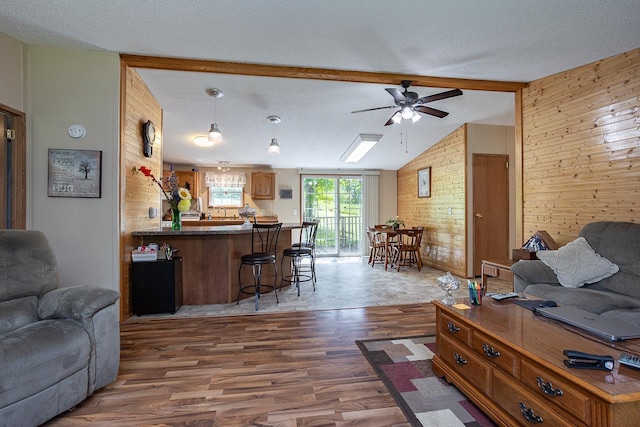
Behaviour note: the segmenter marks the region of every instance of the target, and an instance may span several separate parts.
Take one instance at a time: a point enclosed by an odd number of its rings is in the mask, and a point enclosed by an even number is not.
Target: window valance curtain
[[[231,173],[218,173],[206,172],[205,177],[205,186],[209,187],[224,188],[243,188],[246,184],[246,173],[239,173],[235,174]]]

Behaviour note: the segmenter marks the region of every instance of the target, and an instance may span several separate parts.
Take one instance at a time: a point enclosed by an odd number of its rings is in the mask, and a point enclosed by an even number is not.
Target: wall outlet
[[[292,215],[295,216],[297,216],[297,209],[293,209],[292,211]]]
[[[451,215],[452,215],[452,209],[450,206],[448,209],[448,214]]]

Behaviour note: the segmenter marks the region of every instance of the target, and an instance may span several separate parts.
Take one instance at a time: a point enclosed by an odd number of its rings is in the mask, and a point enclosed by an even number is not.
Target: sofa
[[[0,426],[36,426],[75,406],[96,390],[114,381],[118,372],[120,351],[118,299],[120,294],[114,290],[87,286],[71,287],[59,287],[56,257],[50,244],[43,232],[27,230],[0,230]]]
[[[535,298],[554,301],[559,305],[569,305],[632,325],[640,327],[640,224],[625,222],[600,221],[588,224],[581,229],[577,239],[556,251],[540,251],[536,253],[539,260],[520,260],[510,268],[514,276],[514,291]],[[567,247],[581,245],[582,250],[571,250]],[[595,255],[588,253],[587,246],[591,248]]]

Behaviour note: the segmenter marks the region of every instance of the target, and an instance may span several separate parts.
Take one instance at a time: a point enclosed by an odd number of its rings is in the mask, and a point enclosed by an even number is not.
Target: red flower
[[[141,166],[139,169],[139,171],[143,173],[146,177],[152,176],[151,171],[151,170],[144,166]]]

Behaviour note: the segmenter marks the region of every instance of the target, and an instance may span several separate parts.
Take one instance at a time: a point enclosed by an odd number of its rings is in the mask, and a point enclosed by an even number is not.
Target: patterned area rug
[[[496,426],[493,422],[455,387],[433,374],[431,360],[435,351],[435,336],[422,336],[411,338],[357,341],[356,343],[405,414],[412,425],[418,427],[471,426],[475,427]]]

